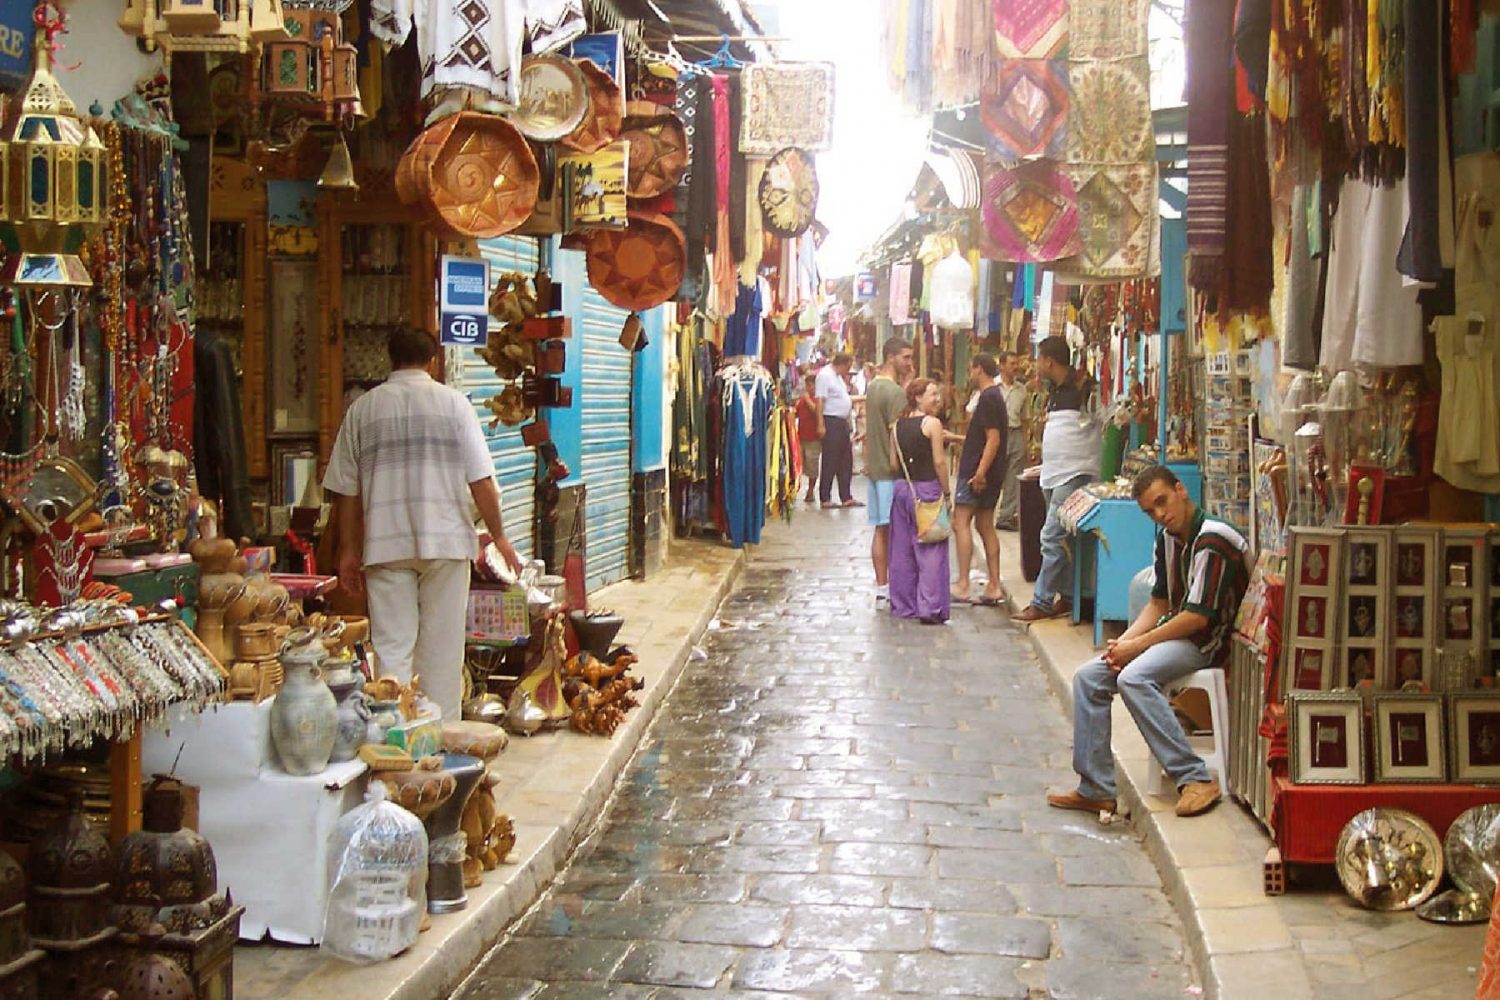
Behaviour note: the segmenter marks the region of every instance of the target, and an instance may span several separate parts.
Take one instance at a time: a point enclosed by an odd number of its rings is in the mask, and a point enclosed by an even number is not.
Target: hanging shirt
[[[750,285],[739,285],[736,295],[734,312],[729,320],[725,336],[724,353],[728,356],[759,355],[761,348],[761,322],[764,305],[761,282]]]

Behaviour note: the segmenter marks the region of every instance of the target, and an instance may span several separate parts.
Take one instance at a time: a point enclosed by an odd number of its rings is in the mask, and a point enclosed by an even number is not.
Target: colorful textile
[[[1067,44],[1068,36],[1069,4],[1066,0],[993,0],[992,11],[996,56],[1007,59],[1047,59],[1060,54]]]
[[[987,160],[984,167],[981,213],[984,224],[981,240],[981,255],[987,259],[1041,264],[1077,254],[1081,247],[1076,189],[1067,175],[1053,161],[1037,160],[1009,169],[992,160]]]
[[[1116,278],[1153,276],[1159,273],[1158,181],[1156,163],[1128,165],[1069,167],[1067,171],[1076,189],[1081,243],[1081,251],[1076,261],[1060,271],[1083,278]]]
[[[1107,60],[1146,55],[1148,51],[1148,27],[1150,0],[1070,0],[1068,55],[1072,60]],[[1227,0],[1220,0],[1228,7],[1234,6]]]
[[[989,135],[991,150],[1000,157],[1011,160],[1044,157],[1059,159],[1063,152],[1069,103],[1068,69],[1065,60],[997,60],[991,72],[987,75],[981,98],[980,113]]]
[[[1146,56],[1107,61],[1073,60],[1070,64],[1073,99],[1068,116],[1067,161],[1074,164],[1115,164],[1147,162],[1154,158],[1154,136],[1150,102],[1150,69]]]
[[[771,155],[789,146],[809,151],[825,151],[831,146],[834,99],[834,68],[830,63],[750,64],[742,72],[743,123],[738,146],[742,154]]]
[[[1185,25],[1185,47],[1187,55],[1187,95],[1188,186],[1186,226],[1188,250],[1196,256],[1220,257],[1224,252],[1226,234],[1229,117],[1231,113],[1229,52],[1231,48],[1230,25],[1233,14],[1228,5],[1216,0],[1189,0]],[[1190,274],[1189,280],[1198,291],[1215,291]],[[1215,269],[1199,268],[1200,273]]]
[[[910,305],[912,265],[908,262],[893,264],[890,275],[889,314],[892,324],[898,326],[911,323]]]

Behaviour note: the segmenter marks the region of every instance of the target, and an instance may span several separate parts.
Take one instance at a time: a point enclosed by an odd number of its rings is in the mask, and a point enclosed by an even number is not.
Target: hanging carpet
[[[1067,63],[1063,60],[997,60],[985,83],[981,96],[980,114],[989,136],[990,149],[1000,157],[1013,160],[1041,157],[1060,159],[1063,153],[1070,102]]]
[[[1044,263],[1072,256],[1081,249],[1076,191],[1070,178],[1053,161],[1041,160],[1024,163],[1010,170],[994,160],[987,160],[984,167],[981,213],[984,224],[981,239],[981,255],[988,259],[1017,262]]]
[[[754,155],[772,155],[790,146],[813,152],[825,151],[831,147],[834,100],[834,69],[831,63],[798,63],[794,64],[750,64],[741,73],[743,119],[739,139],[739,152]]]

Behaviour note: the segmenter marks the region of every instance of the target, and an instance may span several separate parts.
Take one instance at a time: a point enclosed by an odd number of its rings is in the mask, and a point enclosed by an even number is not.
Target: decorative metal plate
[[[539,141],[554,141],[569,135],[576,129],[589,109],[589,86],[584,74],[572,60],[559,56],[530,56],[523,59],[519,80],[520,96],[519,106],[511,119],[518,129],[529,138]]]
[[[1421,919],[1440,924],[1472,924],[1486,922],[1490,917],[1490,904],[1481,896],[1454,889],[1439,894],[1416,907],[1415,912]]]
[[[1500,804],[1492,803],[1469,808],[1452,823],[1444,839],[1444,853],[1447,869],[1454,885],[1463,892],[1480,896],[1487,902],[1493,899],[1500,879]]]
[[[1351,898],[1370,909],[1389,911],[1410,909],[1430,897],[1442,879],[1444,866],[1441,843],[1432,827],[1415,814],[1399,809],[1371,808],[1352,817],[1341,832],[1335,851],[1334,862],[1343,886]]]

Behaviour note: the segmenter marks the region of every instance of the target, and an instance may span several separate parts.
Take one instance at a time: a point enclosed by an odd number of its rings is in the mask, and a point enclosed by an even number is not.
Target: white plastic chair
[[[1223,791],[1227,793],[1226,749],[1229,745],[1229,704],[1224,669],[1202,669],[1168,686],[1165,692],[1169,698],[1184,690],[1197,688],[1206,692],[1209,702],[1212,733],[1205,736],[1189,736],[1189,743],[1218,780]],[[1177,791],[1173,781],[1153,756],[1148,783],[1149,794],[1171,798]]]

